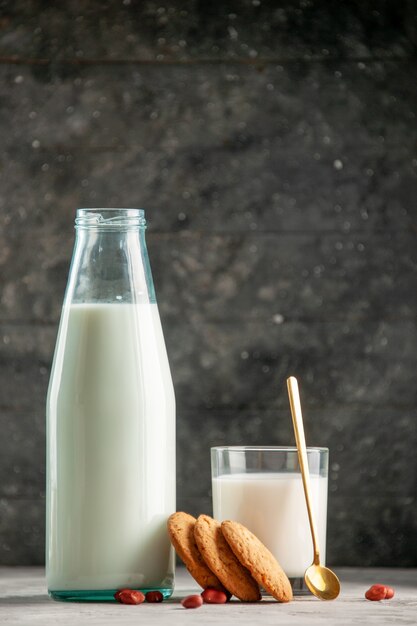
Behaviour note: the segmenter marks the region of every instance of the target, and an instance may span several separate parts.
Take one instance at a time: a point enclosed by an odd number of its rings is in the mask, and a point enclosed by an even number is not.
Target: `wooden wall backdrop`
[[[309,444],[330,446],[328,561],[334,564],[417,566],[417,328],[417,171],[416,4],[405,0],[334,2],[307,0],[174,1],[17,0],[0,2],[0,132],[0,564],[40,564],[44,560],[45,436],[45,396],[73,242],[73,219],[77,206],[139,206],[147,209],[149,250],[177,396],[178,509],[211,512],[209,446],[219,444],[294,444],[284,379],[294,373],[301,381]]]

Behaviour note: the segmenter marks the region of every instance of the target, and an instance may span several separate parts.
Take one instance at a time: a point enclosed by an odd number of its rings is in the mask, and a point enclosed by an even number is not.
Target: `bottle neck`
[[[78,209],[76,221],[76,239],[65,301],[66,304],[97,304],[102,303],[133,304],[154,303],[156,300],[145,240],[145,224],[144,211],[137,209]]]

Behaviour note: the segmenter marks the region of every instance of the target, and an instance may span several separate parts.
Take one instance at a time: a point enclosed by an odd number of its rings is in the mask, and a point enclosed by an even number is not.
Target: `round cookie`
[[[240,523],[228,520],[223,522],[221,526],[222,532],[227,542],[238,559],[251,573],[260,586],[261,586],[277,600],[280,602],[289,602],[293,597],[290,581],[276,559],[260,540],[245,527]]]
[[[258,585],[247,569],[239,562],[223,536],[220,523],[207,515],[200,515],[197,520],[194,527],[194,535],[199,550],[208,567],[214,572],[228,591],[243,601],[252,602],[260,600],[261,596]]]
[[[178,512],[173,514],[169,517],[167,522],[168,532],[172,543],[178,555],[184,563],[189,572],[200,586],[204,589],[210,587],[220,590],[225,590],[220,581],[207,566],[198,549],[194,536],[194,527],[196,520],[194,517],[184,512]]]

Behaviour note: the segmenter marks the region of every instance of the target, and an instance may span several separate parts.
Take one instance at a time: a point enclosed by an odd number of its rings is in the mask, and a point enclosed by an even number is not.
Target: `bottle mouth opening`
[[[83,229],[90,228],[104,230],[116,230],[130,228],[145,228],[146,224],[145,213],[143,209],[131,208],[79,208],[76,213],[75,224],[76,229],[82,228]]]

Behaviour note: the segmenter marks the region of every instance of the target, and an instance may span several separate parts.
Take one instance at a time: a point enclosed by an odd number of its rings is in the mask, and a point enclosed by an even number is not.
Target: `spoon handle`
[[[299,463],[301,471],[309,521],[313,541],[314,559],[314,564],[319,565],[320,561],[317,531],[311,498],[311,490],[310,477],[305,439],[301,406],[297,379],[294,377],[287,378],[287,385],[292,418],[298,453]]]

